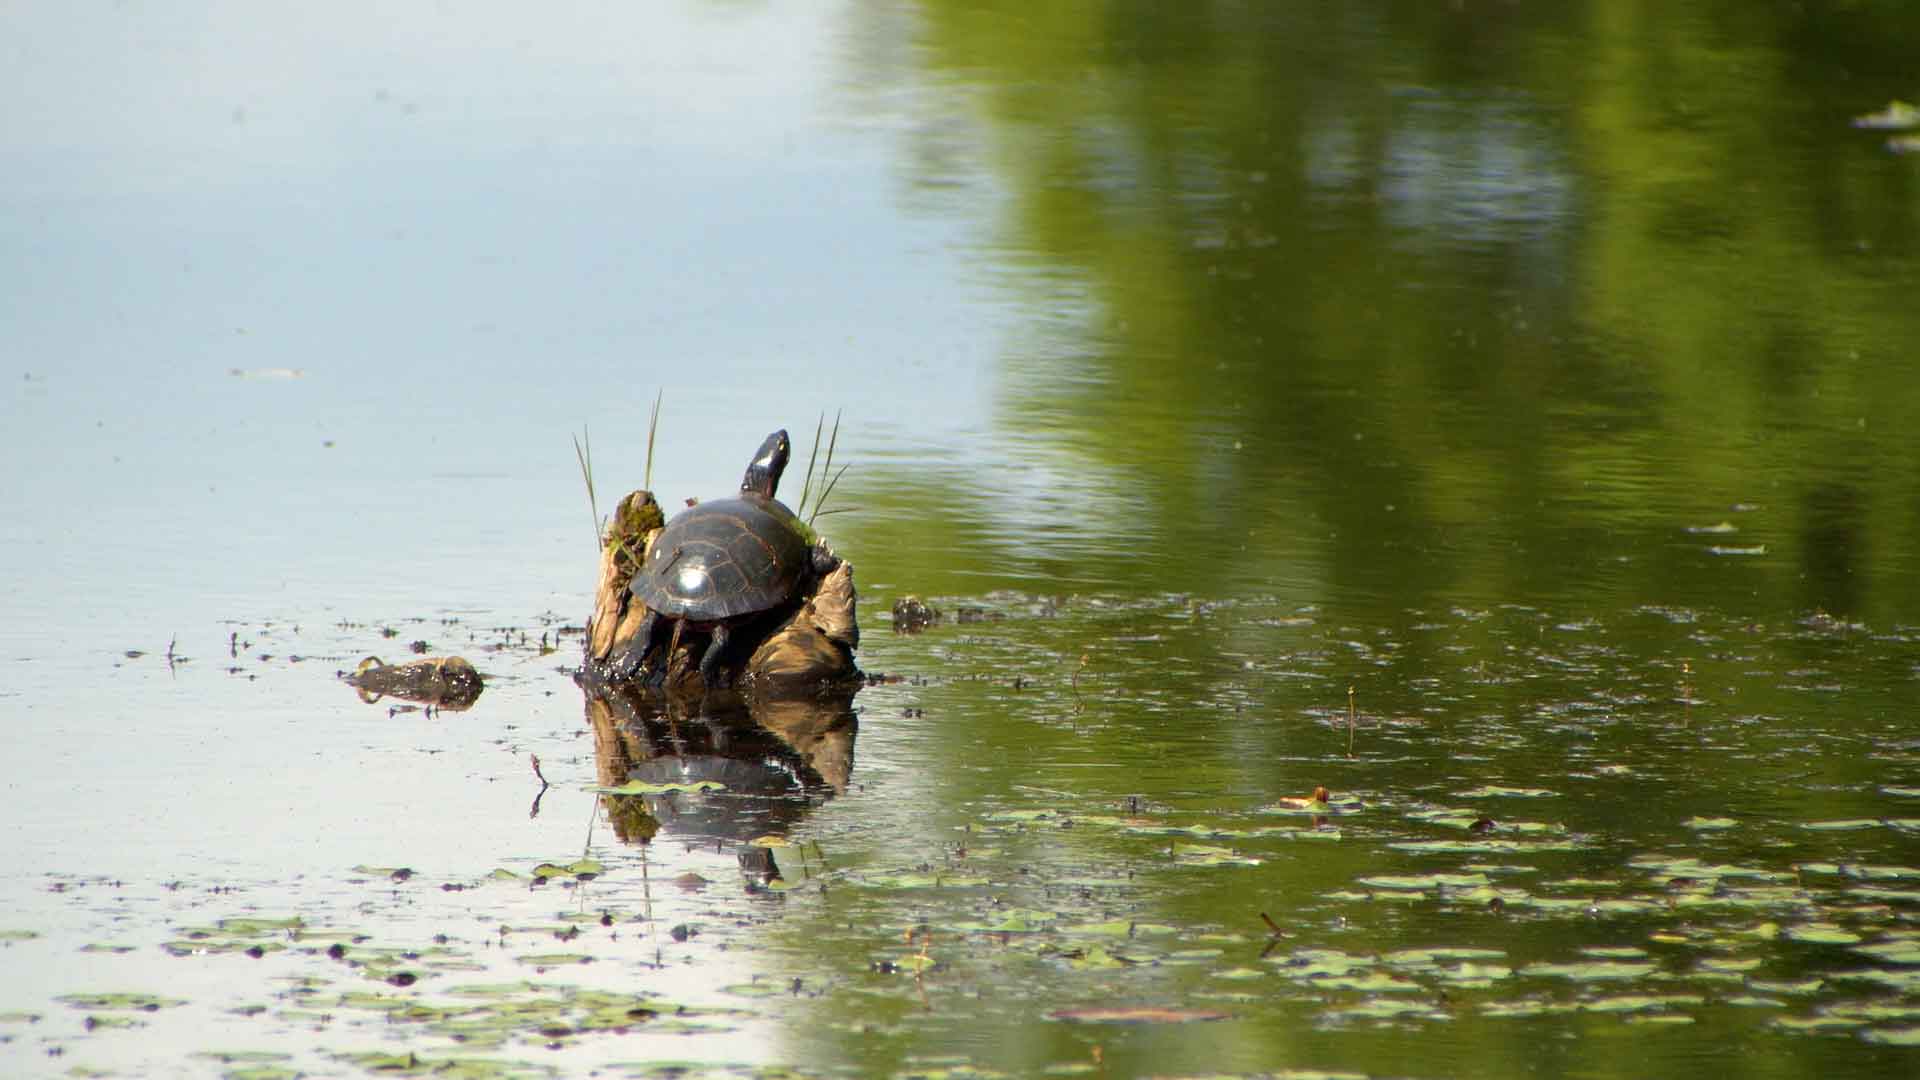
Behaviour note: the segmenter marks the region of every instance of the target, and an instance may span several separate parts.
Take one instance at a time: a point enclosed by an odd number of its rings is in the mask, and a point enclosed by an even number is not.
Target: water
[[[9,11],[0,193],[1,451],[0,707],[10,761],[0,1057],[8,1074],[356,1075],[465,1062],[473,1074],[742,1075],[1194,1074],[1320,1070],[1380,1076],[1665,1075],[1704,1068],[1901,1077],[1914,1070],[1920,749],[1912,716],[1920,624],[1913,164],[1849,119],[1906,96],[1917,21],[1870,6],[1648,13],[1617,3],[1445,9],[1323,3],[1130,10],[871,4],[425,11]],[[645,475],[647,411],[664,404],[651,484],[668,500],[727,491],[766,431],[843,417],[836,459],[853,463],[821,524],[859,574],[868,685],[850,706],[757,713],[753,727],[585,696],[572,678],[595,572],[573,435],[590,435],[601,513]],[[466,712],[361,701],[336,676],[370,653],[402,661],[412,644],[473,659],[489,684]],[[720,776],[728,789],[598,798],[593,784]],[[914,593],[946,614],[922,635],[893,635],[885,612]],[[1085,1009],[1170,1009],[1127,1024]]]

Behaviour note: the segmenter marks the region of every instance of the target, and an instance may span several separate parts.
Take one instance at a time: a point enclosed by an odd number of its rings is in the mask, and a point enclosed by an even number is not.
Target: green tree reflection
[[[1915,612],[1920,464],[1909,429],[1920,408],[1909,343],[1916,339],[1914,170],[1845,123],[1899,88],[1868,79],[1839,85],[1833,71],[1896,71],[1917,20],[1894,5],[1811,6],[1798,14],[1721,5],[1684,14],[1650,4],[925,4],[913,40],[929,97],[968,102],[982,158],[1007,195],[986,252],[998,281],[1031,312],[1031,332],[1008,344],[998,425],[1037,474],[939,475],[961,493],[930,513],[915,472],[872,472],[854,501],[883,511],[843,526],[902,564],[887,577],[937,590],[1036,578],[1096,587],[1340,596],[1402,608],[1453,598],[1705,604],[1902,619]]]

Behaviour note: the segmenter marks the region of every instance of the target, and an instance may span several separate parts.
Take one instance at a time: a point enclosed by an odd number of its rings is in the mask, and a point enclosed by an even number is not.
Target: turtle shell
[[[716,622],[772,609],[797,598],[811,569],[811,547],[806,528],[788,508],[772,498],[750,495],[702,502],[674,517],[651,545],[644,568],[632,580],[631,591],[646,607],[662,615],[702,622]]]

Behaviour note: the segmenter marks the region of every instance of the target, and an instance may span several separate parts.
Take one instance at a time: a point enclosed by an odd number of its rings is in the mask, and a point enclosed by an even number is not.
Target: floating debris
[[[1894,98],[1884,109],[1856,116],[1852,121],[1852,126],[1859,129],[1884,131],[1907,130],[1920,126],[1920,107]]]

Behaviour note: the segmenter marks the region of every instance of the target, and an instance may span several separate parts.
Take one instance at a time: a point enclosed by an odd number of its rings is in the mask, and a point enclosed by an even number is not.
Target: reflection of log
[[[465,710],[480,696],[483,688],[482,678],[469,661],[457,656],[429,658],[389,666],[377,657],[368,656],[353,672],[341,677],[358,690],[363,701],[371,703],[386,695],[454,711]]]
[[[804,759],[813,772],[836,794],[844,795],[848,789],[853,763],[854,738],[857,728],[856,719],[846,700],[824,702],[812,699],[784,698],[754,702],[751,711],[752,720],[774,733]]]
[[[853,654],[859,640],[856,612],[857,597],[851,564],[833,557],[833,567],[793,604],[734,623],[722,670],[729,682],[752,686],[756,692],[771,695],[809,693],[858,680]],[[660,526],[660,511],[650,492],[636,491],[622,499],[603,547],[594,610],[586,636],[587,672],[599,681],[619,681],[624,674],[611,669],[609,660],[622,654],[636,636],[647,610],[628,590],[632,580]],[[687,622],[665,663],[664,686],[674,691],[691,692],[702,688],[697,665],[711,638],[704,628]]]

